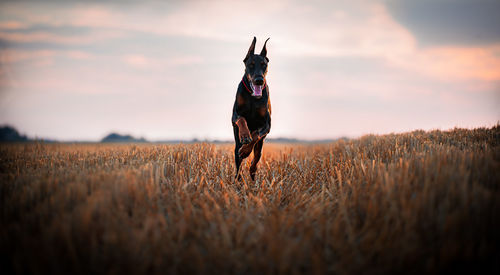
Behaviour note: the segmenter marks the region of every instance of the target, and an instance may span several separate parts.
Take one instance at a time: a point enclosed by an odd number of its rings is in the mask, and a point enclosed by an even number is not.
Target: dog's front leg
[[[239,131],[239,138],[241,143],[243,144],[247,144],[251,143],[252,140],[250,132],[248,128],[246,120],[244,117],[240,117],[236,122],[237,127],[238,125]]]
[[[251,142],[247,144],[244,144],[239,150],[239,156],[242,160],[243,159],[249,156],[253,149],[255,144],[260,140],[260,138],[257,130],[256,130],[254,131],[253,131],[251,135],[252,135]]]

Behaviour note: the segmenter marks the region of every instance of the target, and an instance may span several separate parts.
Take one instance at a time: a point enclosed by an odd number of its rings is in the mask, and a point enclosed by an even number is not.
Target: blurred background
[[[308,140],[359,136],[363,134],[398,132],[420,129],[448,129],[454,127],[494,126],[500,119],[500,2],[496,0],[303,1],[288,0],[264,1],[4,1],[0,2],[0,124],[12,125],[25,135],[61,140],[98,140],[110,132],[124,133],[152,140],[177,139],[232,139],[231,113],[237,86],[244,72],[243,60],[253,36],[257,37],[257,54],[266,38],[270,37],[268,44],[269,69],[268,78],[273,111],[271,137],[288,137]]]

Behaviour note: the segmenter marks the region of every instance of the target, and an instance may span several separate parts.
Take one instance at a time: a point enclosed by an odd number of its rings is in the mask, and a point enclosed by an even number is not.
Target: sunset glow
[[[243,58],[253,37],[257,36],[257,49],[269,37],[268,47],[269,67],[268,80],[273,110],[273,124],[270,137],[288,137],[316,139],[439,128],[491,126],[500,121],[500,37],[491,25],[498,21],[481,12],[484,7],[500,12],[500,5],[493,1],[477,1],[477,12],[473,9],[466,13],[477,17],[469,28],[449,27],[447,23],[461,20],[460,1],[444,1],[454,13],[443,15],[447,22],[436,21],[431,10],[438,1],[425,1],[415,9],[409,1],[282,1],[167,1],[86,3],[75,1],[1,1],[0,10],[0,124],[10,124],[28,136],[72,140],[98,140],[111,131],[141,136],[151,140],[170,139],[232,139],[230,116],[237,85],[243,74]],[[250,7],[266,7],[258,12],[249,12]],[[436,39],[438,30],[444,39]]]

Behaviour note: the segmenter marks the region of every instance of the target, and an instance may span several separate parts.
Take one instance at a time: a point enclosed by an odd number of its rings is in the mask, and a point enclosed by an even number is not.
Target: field
[[[0,264],[7,273],[40,274],[126,274],[189,273],[286,274],[307,273],[360,274],[473,272],[500,271],[500,125],[487,129],[436,131],[373,136],[321,145],[293,145],[265,144],[255,183],[248,176],[249,160],[244,165],[243,182],[234,182],[233,145],[192,144],[184,145],[138,144],[51,144],[33,143],[0,145]]]

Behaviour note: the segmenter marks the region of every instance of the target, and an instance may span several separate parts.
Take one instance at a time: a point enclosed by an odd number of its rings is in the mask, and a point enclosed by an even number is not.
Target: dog
[[[253,150],[254,156],[249,170],[252,180],[255,180],[257,165],[261,157],[264,140],[271,128],[271,107],[269,93],[269,87],[266,80],[266,76],[268,69],[268,62],[266,45],[269,37],[265,42],[260,54],[256,55],[254,54],[256,38],[254,37],[247,54],[243,61],[245,65],[245,72],[238,86],[232,114],[232,124],[234,133],[235,145],[234,156],[235,154],[236,174],[235,178],[241,181],[240,168],[243,159],[247,158]]]

